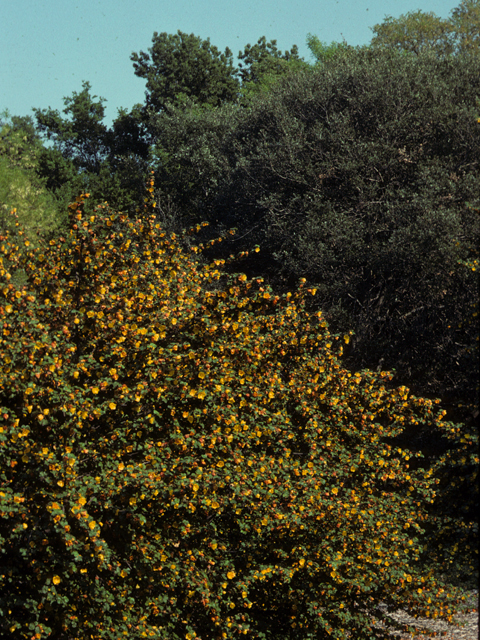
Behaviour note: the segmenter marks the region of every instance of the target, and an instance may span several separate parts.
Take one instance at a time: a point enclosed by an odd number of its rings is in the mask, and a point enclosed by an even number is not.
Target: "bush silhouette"
[[[81,196],[70,208],[70,233],[33,250],[24,246],[22,233],[1,236],[3,260],[0,311],[0,634],[2,638],[169,638],[344,638],[348,632],[357,638],[387,637],[385,631],[371,624],[387,614],[376,606],[381,602],[422,615],[450,617],[461,597],[451,592],[445,600],[434,571],[422,571],[423,533],[436,489],[433,474],[422,468],[421,454],[387,444],[408,425],[429,425],[456,439],[458,427],[443,422],[432,401],[413,397],[405,387],[388,390],[389,373],[350,373],[341,367],[342,343],[351,336],[331,336],[321,314],[308,315],[304,303],[314,292],[301,286],[294,295],[274,296],[260,280],[250,281],[243,275],[223,276],[219,262],[203,267],[194,259],[199,247],[183,250],[176,237],[167,237],[155,221],[155,204],[148,200],[143,220],[133,221],[102,206],[86,217]],[[25,271],[27,280],[22,289],[11,284],[16,268]]]

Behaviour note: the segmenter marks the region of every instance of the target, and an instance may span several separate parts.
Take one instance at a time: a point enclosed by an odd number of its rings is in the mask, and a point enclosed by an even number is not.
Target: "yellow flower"
[[[61,578],[57,575],[54,575],[52,579],[53,584],[57,585],[61,582]]]
[[[227,574],[228,579],[233,579],[236,575],[235,571],[229,571]]]

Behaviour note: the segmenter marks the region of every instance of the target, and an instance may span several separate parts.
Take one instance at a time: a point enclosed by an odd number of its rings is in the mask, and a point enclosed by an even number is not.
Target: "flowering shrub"
[[[104,206],[86,217],[82,197],[70,208],[70,232],[37,249],[22,248],[22,232],[1,237],[0,360],[0,635],[14,639],[159,638],[165,639],[264,638],[381,638],[385,632],[371,625],[386,614],[374,606],[381,601],[423,615],[450,617],[457,595],[439,599],[443,588],[431,573],[421,574],[422,534],[435,493],[433,474],[423,469],[420,455],[387,443],[408,425],[435,424],[442,433],[456,434],[457,427],[444,422],[431,401],[410,396],[408,388],[387,389],[388,373],[348,372],[340,365],[342,346],[351,336],[331,336],[321,314],[308,315],[304,303],[314,292],[301,286],[294,295],[276,296],[259,280],[250,281],[243,275],[223,276],[218,262],[204,267],[194,259],[201,246],[183,251],[175,237],[167,237],[156,223],[154,203],[148,202],[144,220],[132,221]],[[22,269],[27,280],[24,287],[13,286],[11,274]]]

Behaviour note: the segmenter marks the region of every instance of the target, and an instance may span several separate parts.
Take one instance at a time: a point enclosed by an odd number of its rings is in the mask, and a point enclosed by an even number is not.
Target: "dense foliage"
[[[249,263],[249,273],[267,277],[276,290],[286,289],[301,276],[319,288],[319,303],[337,331],[355,330],[355,337],[348,353],[353,366],[396,368],[398,377],[426,393],[464,400],[472,397],[478,366],[466,349],[472,333],[461,321],[478,295],[476,275],[457,264],[468,255],[469,247],[479,242],[479,219],[465,204],[478,202],[480,194],[477,171],[480,130],[478,123],[479,59],[440,59],[435,55],[408,56],[393,52],[342,50],[313,71],[298,73],[279,83],[243,111],[222,108],[209,115],[197,110],[157,117],[157,149],[169,149],[169,161],[166,165],[159,154],[158,172],[162,186],[186,213],[225,228],[238,227],[232,247],[245,249],[254,242],[261,246],[261,252]]]
[[[64,99],[64,116],[51,108],[34,110],[38,130],[50,144],[42,153],[38,169],[39,175],[45,179],[50,190],[57,196],[67,194],[70,203],[82,190],[90,192],[95,202],[108,200],[111,204],[129,210],[135,210],[142,196],[148,161],[149,150],[138,106],[129,111],[120,110],[111,128],[104,123],[105,113],[104,99],[90,94],[90,83],[84,81],[82,91]]]
[[[462,0],[459,5],[451,11],[451,16],[446,19],[442,19],[432,12],[427,13],[420,11],[410,12],[397,18],[389,16],[380,24],[375,25],[372,29],[374,36],[371,43],[372,47],[392,48],[417,54],[426,50],[430,50],[441,56],[477,54],[479,50],[480,40],[480,4],[478,0]]]
[[[8,113],[2,113],[0,117],[0,231],[5,231],[11,224],[12,218],[9,214],[14,208],[19,220],[26,230],[29,238],[33,242],[39,229],[44,234],[60,226],[62,219],[60,203],[48,188],[45,180],[38,175],[38,170],[44,149],[39,136],[30,118],[10,117]]]
[[[376,606],[382,601],[418,615],[452,617],[456,598],[443,598],[438,566],[424,569],[424,532],[429,526],[428,505],[435,502],[435,476],[423,466],[421,454],[391,444],[392,437],[425,424],[459,444],[461,427],[445,422],[432,401],[412,396],[406,387],[388,389],[389,373],[364,370],[353,375],[341,366],[342,347],[351,337],[330,334],[321,312],[308,313],[307,302],[315,292],[301,285],[296,294],[275,295],[261,280],[249,280],[243,275],[222,275],[220,263],[203,266],[194,259],[201,246],[185,251],[159,227],[151,200],[140,220],[133,221],[102,206],[86,216],[83,197],[71,206],[67,233],[36,250],[24,249],[22,232],[2,235],[0,249],[11,268],[0,267],[0,358],[0,632],[3,638],[163,638],[167,639],[260,638],[382,638],[386,631],[371,625],[387,614]],[[28,283],[20,289],[11,283],[16,268],[25,271]]]
[[[105,99],[91,94],[90,82],[82,82],[82,90],[64,98],[65,108],[62,113],[53,109],[34,109],[37,131],[49,145],[41,151],[37,171],[56,198],[72,200],[82,191],[88,191],[95,204],[107,200],[111,205],[132,213],[136,211],[143,197],[143,187],[151,160],[150,153],[156,149],[156,132],[158,115],[178,111],[185,112],[201,108],[210,111],[223,104],[247,104],[256,94],[266,91],[281,78],[306,65],[299,57],[296,46],[283,53],[277,48],[275,40],[267,42],[264,36],[254,45],[247,44],[243,52],[239,52],[239,65],[235,68],[231,52],[227,49],[223,55],[209,41],[180,31],[175,35],[155,32],[149,52],[131,53],[135,74],[147,80],[145,105],[137,104],[129,111],[121,108],[111,127],[105,124]],[[164,176],[172,173],[170,164],[175,161],[168,145],[156,152],[161,159]]]
[[[189,102],[209,107],[216,107],[229,102],[237,103],[241,97],[245,98],[255,92],[255,86],[269,86],[273,80],[284,75],[293,64],[301,62],[296,45],[283,53],[277,48],[276,40],[268,41],[263,35],[254,46],[247,44],[238,56],[239,61],[238,68],[234,64],[232,51],[227,48],[223,54],[208,39],[204,40],[197,36],[179,31],[175,34],[154,33],[151,47],[148,52],[132,53],[131,57],[136,75],[146,79],[146,109],[158,113]]]
[[[200,104],[219,105],[226,101],[236,100],[239,89],[232,52],[227,48],[223,54],[208,40],[203,40],[197,36],[179,31],[175,34],[153,33],[152,46],[148,52],[133,53],[131,57],[136,75],[147,80],[147,105],[157,111],[164,110],[167,105],[181,102],[186,98],[194,99]]]

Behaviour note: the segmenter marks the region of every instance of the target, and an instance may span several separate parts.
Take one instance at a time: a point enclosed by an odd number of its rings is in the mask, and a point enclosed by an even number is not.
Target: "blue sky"
[[[451,0],[283,0],[152,0],[4,0],[0,4],[0,112],[8,109],[11,115],[29,115],[33,107],[63,109],[63,98],[81,90],[83,80],[88,80],[92,86],[92,94],[106,98],[107,121],[111,122],[120,107],[129,108],[144,99],[145,82],[134,75],[130,54],[150,48],[153,31],[175,33],[179,30],[207,38],[222,51],[228,46],[236,56],[247,43],[254,44],[262,36],[276,40],[282,51],[297,43],[301,55],[310,60],[305,38],[309,32],[326,42],[346,40],[350,45],[367,44],[373,36],[370,27],[383,21],[386,15],[398,16],[419,9],[446,18],[459,3]]]

